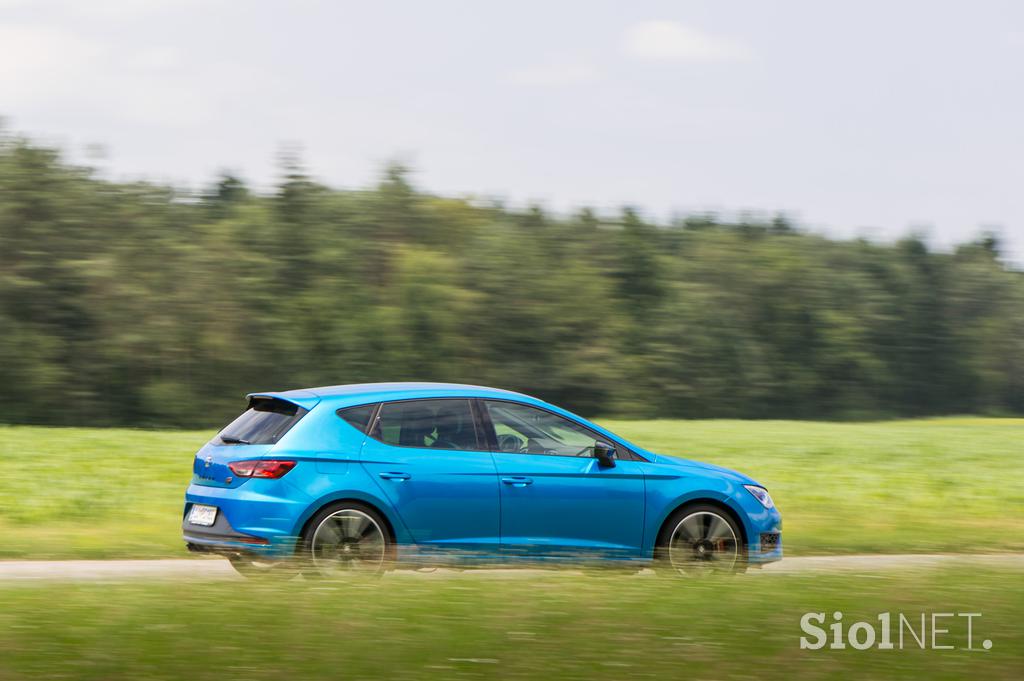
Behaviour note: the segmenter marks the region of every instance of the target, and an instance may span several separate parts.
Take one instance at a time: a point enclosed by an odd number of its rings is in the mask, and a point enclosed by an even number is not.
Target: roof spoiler
[[[294,390],[282,392],[256,392],[247,394],[246,398],[250,401],[255,398],[271,398],[283,400],[299,406],[308,411],[320,402],[320,397],[314,393],[303,390]]]

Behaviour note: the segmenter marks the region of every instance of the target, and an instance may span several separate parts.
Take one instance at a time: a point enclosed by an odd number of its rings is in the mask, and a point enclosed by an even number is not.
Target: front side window
[[[593,449],[598,437],[595,433],[572,421],[556,414],[519,403],[496,401],[485,401],[486,408],[494,426],[498,450],[503,452],[588,457],[593,456]]]
[[[463,399],[431,399],[384,403],[371,433],[373,437],[387,444],[396,446],[454,450],[474,450],[479,449],[470,401]]]
[[[251,399],[248,409],[218,433],[213,442],[217,444],[243,445],[256,444],[276,444],[280,438],[306,414],[307,410],[293,403],[281,399],[257,397]]]

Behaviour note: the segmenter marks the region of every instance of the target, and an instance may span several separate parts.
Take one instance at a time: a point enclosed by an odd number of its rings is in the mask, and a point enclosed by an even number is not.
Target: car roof
[[[392,382],[388,383],[369,383],[326,386],[282,391],[249,393],[248,397],[267,397],[283,399],[310,410],[320,402],[330,403],[332,409],[376,403],[382,401],[439,397],[455,397],[508,399],[538,406],[570,418],[581,421],[587,426],[636,451],[646,451],[606,429],[580,416],[535,397],[504,389],[467,384],[420,382]]]
[[[338,406],[357,405],[387,400],[406,399],[419,399],[433,397],[473,397],[514,398],[518,400],[542,404],[541,400],[519,393],[502,389],[475,385],[448,383],[416,382],[392,382],[388,383],[369,383],[326,386],[283,391],[259,392],[250,393],[248,397],[273,397],[287,400],[309,409],[319,401],[329,401]]]

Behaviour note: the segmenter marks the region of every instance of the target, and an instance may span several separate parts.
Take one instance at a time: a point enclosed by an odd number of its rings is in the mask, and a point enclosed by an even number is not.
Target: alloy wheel
[[[703,575],[720,572],[731,572],[736,566],[740,552],[740,545],[731,523],[717,513],[701,510],[689,514],[682,518],[673,530],[668,543],[668,555],[670,566],[685,575]]]
[[[324,518],[317,527],[310,543],[311,558],[316,569],[323,575],[357,572],[375,573],[380,571],[385,559],[387,548],[387,541],[380,526],[374,518],[362,511],[350,508],[337,511]]]

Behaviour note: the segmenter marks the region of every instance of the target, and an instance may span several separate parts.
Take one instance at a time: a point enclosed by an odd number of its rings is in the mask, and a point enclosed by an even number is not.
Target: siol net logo
[[[908,617],[902,613],[893,614],[888,612],[877,614],[877,629],[874,623],[866,621],[856,621],[849,625],[844,635],[843,612],[837,611],[832,614],[832,623],[825,629],[826,612],[807,612],[800,618],[800,628],[806,636],[800,636],[800,649],[819,650],[828,645],[828,649],[844,649],[848,647],[858,650],[867,650],[873,647],[880,650],[902,649],[909,647],[938,650],[991,650],[992,640],[984,639],[979,647],[974,646],[975,626],[974,619],[982,617],[981,613],[920,613],[916,616]],[[956,645],[965,641],[966,645]]]

